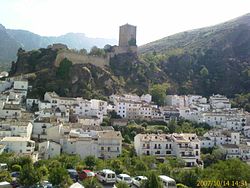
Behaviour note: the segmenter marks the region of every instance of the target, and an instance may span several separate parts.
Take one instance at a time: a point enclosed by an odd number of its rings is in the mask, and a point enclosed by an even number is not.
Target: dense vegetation
[[[235,94],[240,93],[245,93],[250,92],[250,73],[250,58],[250,31],[249,33],[250,14],[248,14],[239,18],[216,26],[189,31],[167,37],[140,47],[141,57],[163,71],[168,75],[168,82],[171,83],[169,91],[171,93],[185,94],[190,93],[200,94],[207,96],[217,92],[231,97]]]
[[[249,112],[250,112],[250,93],[246,93],[248,94],[236,94],[236,95],[232,101],[231,100],[232,106],[233,107],[242,108]]]
[[[26,186],[32,185],[43,180],[48,180],[55,185],[62,187],[68,187],[72,182],[66,170],[68,168],[74,168],[78,170],[85,169],[90,169],[96,171],[106,168],[114,170],[117,174],[122,173],[126,173],[132,176],[141,175],[146,175],[149,179],[146,185],[149,185],[154,182],[156,186],[158,181],[156,175],[164,174],[173,178],[180,184],[183,184],[191,188],[196,188],[198,181],[205,180],[215,180],[240,181],[242,180],[250,182],[250,169],[248,165],[238,159],[222,160],[218,160],[208,166],[205,166],[204,170],[198,168],[188,169],[183,168],[184,164],[182,160],[178,158],[166,158],[165,162],[159,162],[155,157],[149,156],[142,156],[138,157],[134,155],[133,148],[126,147],[123,151],[123,153],[119,158],[105,160],[97,159],[92,156],[90,156],[82,160],[77,156],[68,155],[64,154],[58,157],[47,160],[40,160],[33,165],[30,159],[26,157],[13,157],[13,154],[4,154],[0,155],[0,161],[9,165],[9,172],[1,171],[0,173],[0,181],[9,180],[11,171],[20,171],[20,175],[19,182]],[[98,187],[98,182],[95,180],[91,180],[85,181],[84,179],[83,184],[88,188],[94,185]],[[211,154],[215,159],[217,154]],[[160,184],[159,186],[155,188],[161,188]],[[224,186],[229,188],[231,186]]]

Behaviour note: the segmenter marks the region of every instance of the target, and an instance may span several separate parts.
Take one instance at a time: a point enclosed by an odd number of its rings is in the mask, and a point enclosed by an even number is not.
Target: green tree
[[[168,123],[168,128],[170,133],[175,133],[177,128],[177,124],[176,121],[172,120]]]
[[[72,62],[70,61],[66,58],[64,58],[60,63],[59,68],[58,66],[57,73],[58,77],[62,78],[60,79],[65,79],[69,78],[69,76],[70,70],[72,66]]]
[[[7,171],[0,171],[0,182],[7,181],[7,182],[11,182],[12,180],[10,173]]]
[[[152,100],[158,105],[164,105],[165,98],[166,96],[166,92],[169,87],[169,84],[165,83],[163,84],[156,84],[152,85],[152,87],[150,89],[150,93],[152,96]]]
[[[110,164],[112,168],[113,168],[116,173],[117,174],[118,174],[122,173],[124,169],[122,163],[122,161],[118,159],[113,159],[115,160],[112,160]]]
[[[230,160],[222,161],[221,160],[205,169],[202,172],[202,179],[207,180],[212,180],[239,181],[248,181],[249,184],[250,182],[250,170],[249,165],[242,161],[238,159],[228,159]],[[231,185],[227,186],[230,187],[231,187]]]
[[[102,188],[103,186],[98,182],[96,178],[89,178],[91,179],[87,179],[82,182],[84,187],[87,188]]]
[[[20,165],[16,164],[11,167],[12,171],[15,171],[20,172],[22,168]]]
[[[79,53],[84,54],[82,55],[87,55],[87,50],[83,48],[84,49],[80,49]]]
[[[145,188],[163,188],[163,185],[159,177],[158,177],[156,173],[151,171],[148,176],[148,180],[144,182],[142,187]]]
[[[87,168],[93,169],[95,166],[97,162],[96,158],[94,157],[96,156],[87,156],[84,160],[85,164],[89,167]]]
[[[53,186],[65,187],[69,187],[69,185],[71,185],[73,183],[68,174],[65,168],[61,167],[57,167],[59,166],[55,167],[51,169],[50,168],[48,180],[53,184]]]
[[[27,164],[23,166],[21,171],[20,174],[19,180],[20,184],[26,187],[28,187],[32,186],[41,181],[41,174],[35,169],[34,168],[32,164]]]
[[[136,170],[139,171],[143,172],[144,170],[145,172],[149,169],[148,168],[144,161],[143,161],[139,159],[136,164],[135,167]]]
[[[40,175],[41,173],[42,179],[47,178],[47,177],[49,173],[49,172],[46,166],[42,166],[38,168],[38,171]]]
[[[121,182],[119,182],[115,184],[117,188],[129,188],[129,185],[125,182],[119,181]]]
[[[103,49],[98,48],[97,46],[93,46],[90,51],[89,55],[101,57],[105,57],[105,50]]]

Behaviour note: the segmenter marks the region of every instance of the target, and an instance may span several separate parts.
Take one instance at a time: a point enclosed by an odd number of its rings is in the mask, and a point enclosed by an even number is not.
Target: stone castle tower
[[[136,46],[136,26],[131,25],[127,24],[120,26],[119,31],[119,47],[123,47]]]

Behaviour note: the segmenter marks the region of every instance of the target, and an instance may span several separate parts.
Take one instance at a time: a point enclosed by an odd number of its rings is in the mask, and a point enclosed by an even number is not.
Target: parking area
[[[103,188],[113,188],[114,185],[110,184],[108,185],[103,185]],[[132,185],[131,188],[138,188],[136,186]]]

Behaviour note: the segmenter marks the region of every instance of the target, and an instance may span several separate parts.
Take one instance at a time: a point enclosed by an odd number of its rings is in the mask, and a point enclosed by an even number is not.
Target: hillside
[[[92,98],[103,98],[115,93],[131,92],[141,94],[148,91],[151,84],[162,83],[166,80],[166,75],[160,70],[156,70],[152,71],[148,65],[138,59],[137,55],[133,53],[128,53],[116,55],[114,58],[111,58],[107,65],[100,65],[95,62],[97,57],[89,55],[82,55],[82,57],[73,58],[71,53],[66,53],[66,55],[70,55],[69,59],[65,58],[60,61],[59,65],[56,63],[57,57],[61,55],[62,51],[55,50],[51,48],[40,48],[42,49],[29,51],[19,50],[18,53],[18,57],[16,62],[12,64],[10,75],[13,76],[17,76],[21,75],[28,78],[30,84],[33,88],[28,97],[43,98],[44,93],[47,91],[56,91],[60,96]],[[102,59],[107,60],[103,56],[98,58]],[[95,60],[94,62],[89,60]]]
[[[171,90],[179,94],[192,93],[201,94],[206,96],[215,93],[221,93],[230,96],[234,95],[236,93],[245,93],[250,92],[250,14],[248,14],[243,16],[221,24],[210,27],[193,30],[180,33],[158,40],[142,46],[138,49],[143,59],[158,59],[155,62],[157,66],[167,74],[170,81],[176,83]]]
[[[2,25],[0,23],[0,68],[3,69],[1,65],[4,64],[6,69],[6,66],[10,66],[10,62],[16,59],[16,54],[17,50],[21,47],[26,50],[32,50],[41,48],[45,48],[49,45],[55,43],[61,43],[66,44],[69,48],[76,49],[81,49],[86,48],[84,49],[90,50],[93,46],[102,47],[107,44],[111,44],[112,45],[117,43],[117,41],[113,39],[95,38],[88,38],[85,34],[81,33],[67,33],[67,34],[55,37],[53,36],[49,37],[41,36],[25,30],[19,30],[7,29]]]

